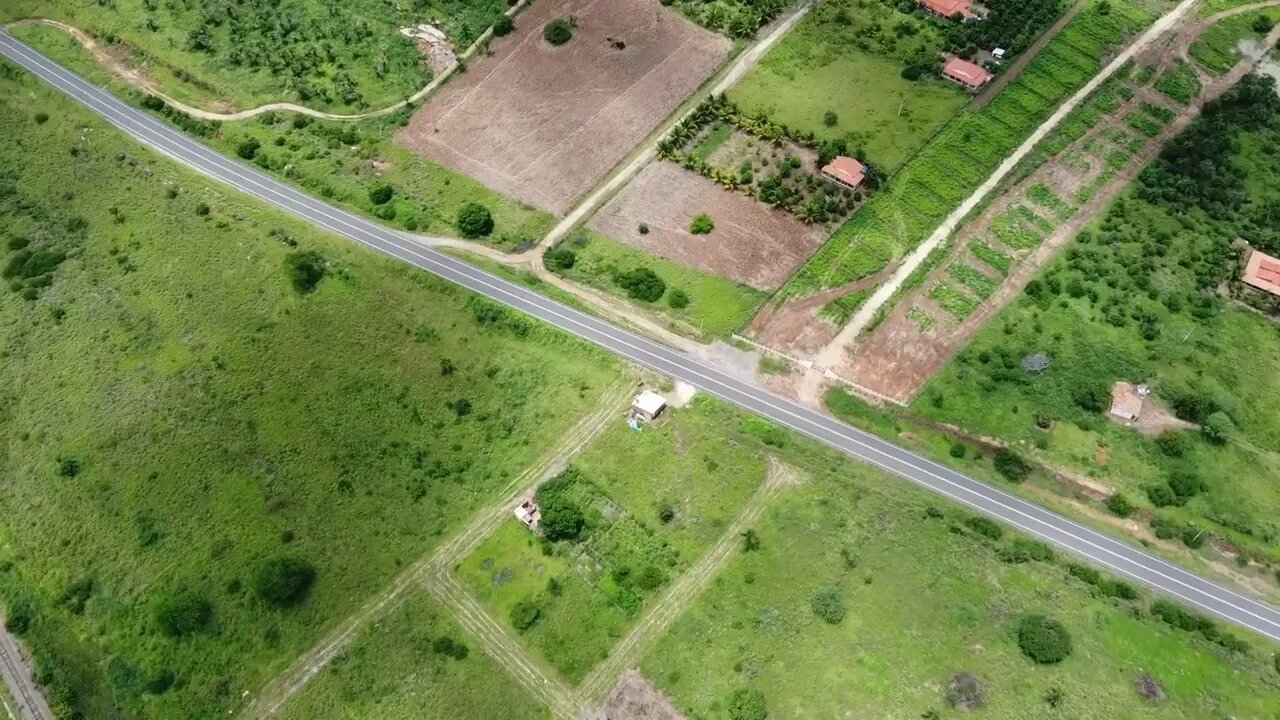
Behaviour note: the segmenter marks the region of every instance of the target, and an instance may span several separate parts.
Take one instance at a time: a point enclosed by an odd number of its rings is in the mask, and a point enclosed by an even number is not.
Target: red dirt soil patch
[[[630,184],[589,222],[590,228],[646,252],[764,290],[776,289],[822,243],[828,233],[824,225],[806,225],[787,212],[769,207],[740,192],[728,191],[710,180],[668,162],[655,162],[646,167]],[[712,218],[716,227],[710,234],[694,235],[688,230],[694,216],[704,213]],[[639,234],[638,227],[642,223],[649,226],[648,234]]]
[[[563,214],[712,74],[728,55],[730,42],[697,26],[653,0],[539,0],[516,19],[517,31],[493,45],[493,54],[476,59],[417,114],[397,139],[416,152],[472,177],[498,191],[558,215]],[[551,20],[571,16],[578,22],[572,40],[556,48],[543,40],[542,27]],[[610,39],[621,41],[626,47],[620,50]]]

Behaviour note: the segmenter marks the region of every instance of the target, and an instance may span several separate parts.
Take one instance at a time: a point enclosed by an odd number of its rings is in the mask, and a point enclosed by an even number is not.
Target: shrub
[[[1107,501],[1107,508],[1114,514],[1120,517],[1125,518],[1129,517],[1134,511],[1132,504],[1124,494],[1117,492],[1112,495]]]
[[[1003,531],[1002,527],[993,521],[985,517],[979,516],[974,516],[969,518],[965,521],[966,525],[979,534],[993,540],[998,540],[1003,536]]]
[[[1154,533],[1158,539],[1165,540],[1172,539],[1178,532],[1177,526],[1166,518],[1159,516],[1154,516],[1150,523]]]
[[[695,235],[708,234],[714,230],[714,222],[711,217],[705,214],[699,214],[692,219],[690,227],[690,232]]]
[[[5,622],[5,629],[17,635],[23,635],[29,631],[36,621],[36,608],[29,599],[23,597],[9,603],[7,616]]]
[[[493,34],[498,37],[503,37],[511,33],[515,28],[514,22],[511,17],[504,14],[500,16],[493,24]]]
[[[1078,407],[1095,414],[1101,412],[1106,408],[1110,398],[1110,390],[1102,383],[1091,383],[1076,390],[1073,398]]]
[[[664,524],[669,523],[675,519],[676,515],[676,509],[670,502],[663,502],[658,506],[657,515],[660,521]]]
[[[743,540],[742,547],[743,552],[751,552],[759,550],[761,546],[760,540],[758,534],[752,529],[746,529],[741,535]]]
[[[901,77],[910,81],[915,81],[924,76],[927,71],[926,67],[912,64],[912,65],[905,66],[901,72]]]
[[[544,485],[537,493],[537,498],[541,511],[540,528],[547,539],[553,541],[565,540],[570,541],[577,539],[585,528],[585,516],[581,508],[562,491],[563,486],[573,480],[569,470]]]
[[[956,441],[951,444],[949,452],[951,457],[959,459],[965,458],[967,454],[968,448],[964,443]]]
[[[47,113],[41,112],[37,112],[34,117],[36,124],[43,124],[48,121],[49,117]]]
[[[255,589],[259,598],[270,605],[279,608],[294,607],[304,602],[315,582],[317,573],[314,567],[303,559],[288,556],[270,559],[259,568],[255,578]]]
[[[1170,457],[1179,457],[1183,455],[1186,449],[1186,442],[1184,434],[1175,430],[1166,430],[1159,435],[1156,440],[1156,444],[1161,453]]]
[[[260,143],[258,139],[252,137],[243,141],[237,146],[236,151],[237,155],[243,159],[252,160],[257,154],[260,148]]]
[[[74,478],[79,475],[82,469],[82,465],[78,459],[72,458],[61,458],[58,463],[57,474],[62,477],[69,478]]]
[[[647,235],[650,231],[649,225],[642,223],[638,225],[637,231],[641,235]]]
[[[1144,487],[1144,491],[1152,504],[1158,508],[1177,504],[1177,497],[1168,485],[1149,485]]]
[[[1206,440],[1215,445],[1221,445],[1226,443],[1234,426],[1229,416],[1219,410],[1209,415],[1202,426],[1202,433]]]
[[[1033,469],[1028,462],[1015,452],[1007,448],[1001,448],[994,455],[994,467],[1001,475],[1011,482],[1020,483],[1024,481]]]
[[[533,602],[528,600],[523,600],[516,603],[512,608],[510,612],[510,621],[512,626],[519,632],[524,632],[533,627],[539,619],[541,614],[539,606]]]
[[[666,576],[659,568],[651,564],[643,567],[632,579],[632,585],[637,588],[644,591],[651,591],[656,589],[666,582]]]
[[[1265,35],[1271,31],[1274,26],[1274,20],[1265,15],[1259,15],[1254,20],[1252,24],[1252,30],[1259,35]]]
[[[569,248],[562,246],[558,246],[546,252],[543,257],[544,266],[549,270],[556,272],[562,272],[572,268],[576,262],[576,254]]]
[[[670,292],[667,299],[669,306],[674,309],[682,309],[688,306],[690,301],[688,296],[683,290],[675,289]]]
[[[544,39],[549,43],[556,46],[562,45],[568,42],[573,36],[573,26],[567,19],[559,18],[550,22],[544,26],[543,35]]]
[[[814,613],[821,619],[830,624],[839,624],[844,618],[846,613],[841,596],[839,588],[831,586],[825,586],[816,590],[811,597],[811,606]]]
[[[468,202],[461,207],[458,214],[456,224],[460,234],[465,238],[473,239],[490,235],[494,228],[494,222],[488,208],[478,203]]]
[[[172,637],[179,637],[207,629],[213,621],[213,606],[207,599],[193,591],[181,588],[171,588],[160,596],[154,607],[154,617],[161,631],[166,635]]]
[[[838,124],[838,115],[833,111],[828,110],[824,113],[823,120],[824,125],[828,127],[832,127]]]
[[[1033,614],[1024,616],[1020,619],[1018,627],[1018,644],[1024,654],[1038,664],[1056,664],[1066,658],[1073,651],[1070,635],[1064,626],[1056,620]]]
[[[617,283],[625,290],[631,298],[647,302],[654,302],[658,300],[665,294],[666,284],[657,274],[647,267],[641,267],[619,274],[616,278]]]
[[[297,292],[304,294],[312,292],[323,278],[327,271],[324,258],[317,251],[295,251],[288,254],[285,259],[285,269],[292,285]]]
[[[1139,596],[1138,590],[1131,585],[1125,582],[1117,580],[1107,580],[1098,585],[1100,591],[1107,596],[1127,600],[1136,600]]]
[[[1168,486],[1176,499],[1176,504],[1181,505],[1202,492],[1206,489],[1206,485],[1202,478],[1193,472],[1185,469],[1177,469],[1171,473],[1168,482]]]
[[[390,185],[383,183],[372,187],[368,192],[368,196],[371,202],[375,205],[383,205],[389,202],[392,198],[394,194],[394,190]]]
[[[1193,524],[1189,522],[1183,529],[1181,533],[1181,539],[1184,545],[1192,549],[1199,549],[1204,545],[1206,533]]]
[[[1004,562],[1015,564],[1019,564],[1031,561],[1049,562],[1054,559],[1053,549],[1044,543],[1034,540],[1019,538],[1000,550],[999,555]]]
[[[469,648],[464,644],[455,640],[451,637],[447,636],[441,636],[432,641],[432,649],[435,653],[447,656],[457,660],[464,660],[469,654]]]
[[[1280,652],[1277,652],[1273,659],[1274,666],[1277,673],[1280,674]]]
[[[1069,574],[1091,585],[1098,585],[1103,580],[1100,572],[1094,568],[1074,563],[1072,563],[1067,566]]]
[[[766,720],[768,716],[764,695],[761,691],[753,688],[740,688],[733,691],[730,695],[727,703],[729,717],[733,720]]]
[[[1058,708],[1063,702],[1065,698],[1062,690],[1056,687],[1052,687],[1044,694],[1044,701],[1052,708]]]
[[[976,677],[970,673],[965,672],[955,675],[948,684],[946,698],[953,708],[966,711],[983,707],[984,701],[982,686]]]

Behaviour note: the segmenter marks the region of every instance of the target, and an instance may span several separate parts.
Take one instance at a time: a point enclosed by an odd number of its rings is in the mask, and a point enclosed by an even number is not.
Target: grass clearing
[[[588,411],[621,368],[610,356],[422,273],[260,207],[143,150],[73,103],[6,64],[0,66],[0,96],[24,101],[2,104],[0,232],[6,239],[4,263],[13,264],[19,237],[52,263],[26,263],[0,303],[1,431],[11,440],[1,462],[3,515],[23,522],[0,524],[0,592],[9,608],[24,607],[34,619],[26,636],[57,707],[86,717],[223,717],[320,636],[494,495]],[[267,607],[254,588],[257,572],[268,558],[300,557],[315,568],[316,580],[304,602],[289,610]],[[158,632],[159,601],[181,592],[207,603],[217,630],[172,639]],[[285,258],[296,252],[318,252],[323,273],[307,294],[296,292],[285,272]]]

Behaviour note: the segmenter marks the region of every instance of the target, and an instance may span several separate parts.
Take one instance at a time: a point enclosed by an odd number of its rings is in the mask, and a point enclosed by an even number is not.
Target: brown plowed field
[[[767,206],[742,193],[725,189],[712,181],[669,162],[653,162],[588,223],[590,228],[644,251],[764,290],[776,289],[826,239],[826,225],[806,225],[789,213]],[[704,212],[716,223],[710,234],[694,235],[688,231],[693,217]],[[640,223],[648,225],[648,234],[638,233]]]
[[[476,59],[417,114],[397,139],[417,152],[510,196],[556,214],[565,214],[574,201],[597,183],[687,97],[703,83],[729,54],[730,42],[695,25],[653,0],[538,0],[516,19],[517,31],[494,43],[492,55]],[[542,29],[551,19],[572,17],[578,22],[572,40],[556,48],[543,40]]]

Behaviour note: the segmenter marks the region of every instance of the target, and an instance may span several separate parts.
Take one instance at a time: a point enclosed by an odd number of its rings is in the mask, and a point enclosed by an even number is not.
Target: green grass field
[[[1190,48],[1190,56],[1211,72],[1221,74],[1231,69],[1242,57],[1240,45],[1245,42],[1260,43],[1266,33],[1255,30],[1253,24],[1260,18],[1265,18],[1273,22],[1280,21],[1280,8],[1273,7],[1240,14],[1226,19],[1209,28]]]
[[[399,28],[431,21],[446,30],[460,53],[508,7],[504,0],[433,0],[403,5],[364,0],[336,5],[309,0],[297,0],[286,4],[242,2],[221,4],[159,3],[146,0],[95,2],[88,0],[13,0],[0,7],[0,22],[32,16],[66,21],[125,51],[133,65],[143,67],[160,88],[177,99],[210,109],[230,105],[240,109],[287,100],[330,112],[353,112],[390,105],[424,86],[432,76],[412,41],[398,33]]]
[[[892,173],[968,102],[969,96],[951,83],[933,76],[913,82],[900,76],[906,64],[902,58],[940,41],[932,27],[879,3],[856,4],[840,0],[819,5],[785,38],[727,95],[747,113],[764,112],[773,120],[801,132],[812,132],[820,139],[846,139],[850,146],[866,150],[862,161],[876,165],[882,172]],[[859,49],[859,42],[865,44],[870,25],[905,23],[919,28],[919,34],[894,43],[897,55],[878,54]],[[836,113],[837,123],[827,126],[823,116],[829,111]],[[854,22],[839,22],[842,12]]]
[[[541,238],[554,224],[553,216],[508,198],[467,177],[405,149],[391,137],[410,118],[411,109],[389,117],[361,122],[325,122],[288,113],[270,114],[251,120],[219,124],[184,122],[184,128],[227,155],[252,161],[259,167],[327,199],[407,230],[454,236],[458,234],[455,222],[460,209],[466,202],[478,202],[491,210],[495,230],[482,241],[505,250],[528,245]],[[63,64],[136,104],[140,96],[102,70],[78,44],[56,29],[36,26],[17,29],[14,34]],[[382,184],[394,189],[391,201],[375,205],[369,192]]]
[[[375,717],[390,720],[455,720],[459,718],[504,718],[512,720],[545,720],[551,716],[538,700],[528,695],[454,623],[448,610],[415,589],[399,607],[365,630],[343,653],[314,678],[301,693],[287,703],[280,716],[288,720],[344,720],[357,717]],[[458,660],[435,649],[443,637],[467,646],[466,656]]]
[[[664,297],[652,303],[632,300],[638,307],[668,319],[674,328],[683,333],[703,338],[727,337],[746,323],[767,297],[763,292],[745,285],[648,254],[596,232],[584,229],[578,231],[563,243],[577,255],[574,267],[561,273],[572,280],[626,298],[626,292],[615,280],[618,273],[642,267],[650,268],[665,282],[667,289]],[[688,306],[681,308],[671,307],[670,298],[673,290],[681,290],[688,295]]]
[[[512,517],[463,562],[458,572],[465,585],[504,622],[518,603],[531,600],[541,609],[538,621],[522,635],[526,643],[571,681],[580,681],[637,619],[660,586],[641,587],[632,579],[653,565],[664,585],[690,566],[723,533],[740,508],[764,480],[766,469],[757,441],[735,429],[736,414],[708,400],[699,399],[690,407],[671,411],[662,422],[636,433],[620,419],[571,462],[580,479],[572,495],[587,512],[588,528],[584,542],[544,544]]]
[[[73,706],[85,717],[221,717],[423,553],[543,453],[595,402],[621,370],[612,358],[421,273],[313,230],[204,181],[115,134],[106,124],[7,65],[0,65],[0,158],[0,233],[6,279],[0,306],[0,431],[7,440],[1,458],[0,589],[11,614],[23,615],[42,679],[65,717]],[[313,589],[298,607],[274,610],[258,598],[257,577],[266,560],[283,556],[303,559],[317,572]],[[323,259],[324,276],[309,294],[294,290],[285,269],[286,256],[313,250]],[[162,611],[175,596],[189,598],[185,625]]]

